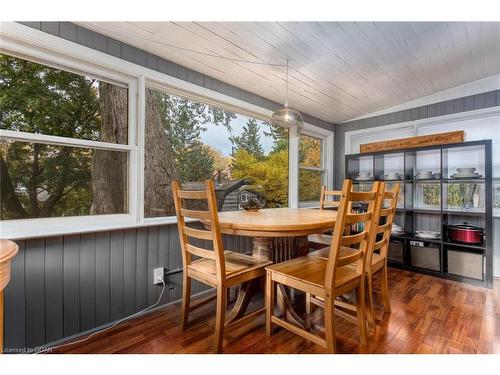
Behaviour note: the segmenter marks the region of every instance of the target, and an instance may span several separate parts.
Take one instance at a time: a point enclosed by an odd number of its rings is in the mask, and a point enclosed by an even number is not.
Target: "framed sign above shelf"
[[[465,141],[465,132],[462,130],[459,131],[455,131],[443,133],[403,138],[379,142],[368,143],[360,145],[360,153],[367,153],[388,151],[424,147],[448,144],[453,144],[460,143]]]

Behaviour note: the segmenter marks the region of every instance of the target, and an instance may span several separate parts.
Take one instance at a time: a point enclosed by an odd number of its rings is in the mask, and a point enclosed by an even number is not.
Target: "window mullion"
[[[296,129],[292,128],[289,133],[289,195],[288,204],[290,208],[298,208],[299,198],[298,190],[299,188],[298,184],[299,178],[298,179],[299,172],[299,137],[297,133]]]
[[[321,172],[328,172],[328,169],[326,168],[313,167],[299,166],[299,169],[302,170],[314,171]]]
[[[136,216],[139,223],[143,223],[145,215],[144,210],[144,188],[145,184],[144,180],[145,158],[145,122],[146,102],[145,104],[146,97],[145,92],[146,88],[145,83],[145,78],[142,74],[138,79],[137,96],[137,144],[138,148],[137,159],[138,176],[137,181],[137,193],[133,199],[137,199],[137,209],[138,211]]]
[[[0,139],[16,141],[39,143],[58,146],[73,147],[96,149],[110,151],[131,151],[137,148],[133,145],[120,144],[90,140],[71,138],[43,134],[22,132],[0,129]]]

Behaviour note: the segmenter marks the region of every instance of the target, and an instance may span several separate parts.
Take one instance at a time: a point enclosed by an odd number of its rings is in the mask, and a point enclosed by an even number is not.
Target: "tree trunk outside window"
[[[90,210],[90,214],[101,214],[122,213],[126,212],[127,180],[127,155],[123,152],[119,152],[99,150],[94,150],[92,157],[92,182],[93,202]],[[105,142],[126,144],[128,135],[128,94],[127,90],[117,86],[102,82],[99,82],[99,89],[100,106],[101,118],[101,125],[100,140]]]
[[[146,147],[145,154],[144,187],[144,213],[146,217],[170,216],[175,214],[173,198],[170,190],[172,181],[178,178],[172,154],[172,148],[165,131],[166,127],[161,116],[151,89],[146,89],[145,138],[145,143]]]

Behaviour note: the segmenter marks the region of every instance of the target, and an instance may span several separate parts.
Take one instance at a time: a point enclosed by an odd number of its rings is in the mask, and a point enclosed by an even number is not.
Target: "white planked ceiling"
[[[285,67],[261,65],[222,59],[208,55],[215,55],[238,60],[284,64],[288,57],[290,61],[290,83],[289,104],[301,111],[330,122],[337,123],[391,107],[475,80],[500,73],[500,23],[448,22],[79,22],[82,26],[142,49],[174,62],[277,102],[285,102]],[[169,44],[203,53],[199,54],[169,46]]]

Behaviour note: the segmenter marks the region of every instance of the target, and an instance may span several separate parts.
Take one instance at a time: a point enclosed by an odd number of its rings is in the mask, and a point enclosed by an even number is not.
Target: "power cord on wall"
[[[131,315],[121,319],[117,321],[110,326],[102,329],[93,333],[86,337],[78,340],[52,347],[46,349],[38,352],[35,354],[39,354],[55,350],[64,347],[73,345],[84,342],[88,340],[92,337],[104,332],[112,329],[121,323],[137,316],[159,305],[162,297],[166,288],[166,284],[162,276],[160,279],[162,284],[162,289],[160,294],[156,303],[142,310]]]

